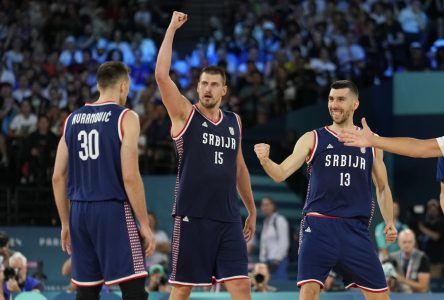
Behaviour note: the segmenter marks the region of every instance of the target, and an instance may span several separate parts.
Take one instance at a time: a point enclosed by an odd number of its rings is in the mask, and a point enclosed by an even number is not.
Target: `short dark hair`
[[[357,87],[352,81],[348,80],[340,80],[333,82],[330,87],[332,89],[340,89],[349,88],[352,93],[357,97],[355,98],[359,98],[359,92]]]
[[[201,76],[204,72],[205,73],[213,75],[219,75],[222,77],[223,85],[227,84],[226,83],[226,75],[224,71],[221,67],[217,66],[209,66],[204,68],[200,71],[199,78],[199,82],[201,77]]]
[[[8,244],[9,240],[9,237],[6,232],[2,231],[0,231],[0,248],[4,247]]]
[[[110,61],[106,62],[99,66],[96,76],[97,84],[98,82],[99,87],[105,89],[117,84],[118,81],[124,78],[127,79],[130,73],[130,68],[122,62],[118,61]]]

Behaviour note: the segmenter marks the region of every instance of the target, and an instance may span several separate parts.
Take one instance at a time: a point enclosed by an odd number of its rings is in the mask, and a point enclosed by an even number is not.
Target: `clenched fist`
[[[175,29],[179,29],[187,20],[187,14],[181,13],[183,12],[174,11],[171,19],[170,26],[174,28]]]
[[[262,164],[268,161],[269,160],[270,146],[270,145],[263,143],[259,143],[261,144],[257,144],[254,146],[254,150],[257,156],[261,163]]]

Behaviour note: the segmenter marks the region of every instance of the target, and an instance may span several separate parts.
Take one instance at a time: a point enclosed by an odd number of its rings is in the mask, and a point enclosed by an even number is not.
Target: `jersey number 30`
[[[85,161],[89,159],[97,159],[99,155],[99,134],[97,130],[93,129],[88,133],[84,130],[80,131],[78,134],[78,141],[80,141],[80,145],[81,149],[78,153],[79,153],[80,160],[81,159]]]

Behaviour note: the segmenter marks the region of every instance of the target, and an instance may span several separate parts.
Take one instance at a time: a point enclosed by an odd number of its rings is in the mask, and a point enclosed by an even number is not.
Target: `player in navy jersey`
[[[172,55],[172,46],[175,33],[187,20],[187,15],[180,12],[174,12],[158,54],[155,74],[162,98],[172,122],[171,134],[175,144],[178,161],[178,170],[172,215],[174,219],[172,246],[172,268],[169,281],[173,286],[170,299],[188,299],[193,286],[210,286],[215,282],[223,282],[233,299],[246,300],[251,299],[250,290],[250,282],[247,271],[247,260],[246,241],[250,240],[255,232],[256,212],[250,182],[248,170],[244,161],[241,146],[241,122],[239,116],[234,113],[220,110],[221,100],[227,90],[225,74],[222,69],[215,67],[204,68],[201,72],[197,89],[199,97],[197,104],[193,105],[180,92],[169,75]],[[243,227],[239,210],[239,203],[238,192],[249,214]]]
[[[277,182],[281,182],[301,167],[305,160],[308,165],[309,183],[301,228],[298,264],[298,286],[301,287],[300,299],[319,299],[319,292],[332,268],[343,276],[346,287],[360,287],[366,299],[389,299],[388,290],[381,264],[370,238],[368,227],[371,220],[374,208],[371,186],[372,178],[376,188],[376,194],[382,215],[386,224],[385,231],[387,242],[393,242],[396,238],[396,231],[393,221],[393,201],[387,181],[387,175],[382,151],[371,148],[362,148],[346,147],[339,141],[336,133],[342,128],[352,128],[359,130],[353,124],[353,115],[359,104],[357,87],[351,81],[343,80],[332,83],[328,101],[328,108],[333,121],[331,125],[305,133],[296,143],[292,154],[280,164],[276,164],[269,157],[270,146],[266,144],[255,144],[255,152],[267,174]]]
[[[401,137],[389,138],[376,135],[373,133],[367,124],[367,123],[364,117],[362,121],[363,130],[357,132],[346,130],[341,131],[339,134],[340,140],[344,142],[346,146],[369,147],[376,147],[386,151],[405,156],[421,158],[438,157],[444,157],[444,136],[425,140],[405,137]],[[444,183],[441,181],[441,191],[440,202],[442,211],[444,212]],[[440,158],[441,162],[444,158]]]
[[[123,106],[126,102],[130,83],[128,67],[119,62],[108,62],[101,65],[97,72],[97,85],[100,95],[96,102],[84,106],[75,111],[66,119],[63,134],[58,146],[53,177],[53,187],[55,199],[62,226],[61,233],[62,249],[72,255],[72,281],[78,286],[76,299],[81,300],[99,299],[99,293],[103,284],[120,284],[123,299],[136,300],[147,300],[144,284],[146,275],[144,257],[152,254],[155,248],[155,241],[149,225],[143,185],[138,167],[138,140],[140,128],[137,114]],[[138,229],[134,218],[140,223]]]

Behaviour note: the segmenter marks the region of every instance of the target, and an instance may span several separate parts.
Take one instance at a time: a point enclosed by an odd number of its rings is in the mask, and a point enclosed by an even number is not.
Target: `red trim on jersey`
[[[214,125],[219,125],[221,122],[223,118],[223,115],[221,110],[219,108],[219,113],[218,120],[216,121],[214,121],[209,118],[201,111],[200,110],[197,106],[198,105],[193,105],[198,112],[206,119]]]
[[[85,103],[85,106],[94,106],[106,104],[117,104],[117,105],[119,104],[113,101],[106,101],[97,103],[96,102],[90,103]]]
[[[113,281],[115,280],[111,281],[113,283],[109,283],[105,282],[105,285],[113,285],[118,284],[132,280],[141,278],[146,277],[148,277],[148,274],[146,273],[142,273],[142,274],[128,278],[126,278],[121,280]]]
[[[178,134],[174,136],[170,130],[171,136],[174,139],[178,137],[185,131],[189,124],[188,124],[190,121],[191,117],[193,114],[195,109],[193,105],[193,107],[183,127],[181,130]],[[171,128],[172,130],[172,127]]]
[[[314,129],[313,131],[314,135],[314,142],[313,147],[309,155],[307,160],[305,161],[310,162],[312,159],[314,154],[317,147],[318,138],[317,133]]]
[[[324,288],[324,284],[317,280],[313,279],[307,279],[309,280],[304,280],[296,283],[297,287],[300,287],[305,284],[314,282],[315,283],[319,284],[321,288]]]
[[[338,137],[337,133],[333,130],[328,127],[330,126],[325,126],[325,129],[337,138],[338,138]]]
[[[125,114],[130,110],[128,109],[126,110],[124,110],[121,117],[119,126],[121,131],[121,139],[123,139],[124,135],[123,125],[123,121]]]
[[[66,125],[68,120],[72,113],[68,115],[65,119],[61,134],[63,136],[64,136],[66,131],[65,132],[66,128]]]
[[[85,287],[90,287],[102,285],[104,284],[104,280],[99,281],[101,282],[93,283],[83,283],[76,281],[72,279],[71,278],[71,282],[75,284],[76,286]]]
[[[368,292],[377,293],[382,293],[388,291],[388,287],[381,289],[372,289],[365,287],[359,285],[355,283],[351,283],[345,287],[346,289],[353,288],[359,288]]]
[[[306,216],[309,216],[323,218],[327,218],[336,219],[341,217],[339,217],[327,215],[316,213],[307,213]]]
[[[175,281],[169,281],[170,284],[174,286],[185,286],[190,287],[188,286],[195,287],[208,286],[212,286],[213,284],[214,283],[202,284],[182,283],[178,283]]]

